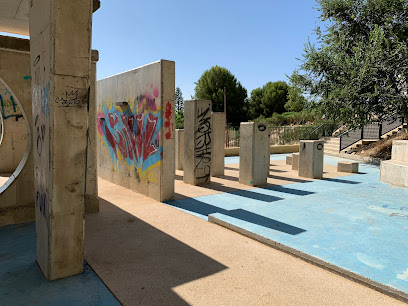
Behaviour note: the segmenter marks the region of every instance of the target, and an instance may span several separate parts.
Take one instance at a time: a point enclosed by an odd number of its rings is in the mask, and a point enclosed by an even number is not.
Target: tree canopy
[[[319,105],[326,116],[335,119],[339,119],[352,127],[364,125],[369,122],[379,121],[396,112],[408,118],[407,99],[408,49],[408,4],[406,0],[317,0],[318,9],[321,13],[320,20],[326,24],[324,32],[318,28],[316,32],[318,39],[318,47],[313,46],[310,42],[306,44],[301,68],[305,73],[296,75],[296,80],[303,88],[309,92],[315,103]]]
[[[301,87],[297,82],[299,72],[295,70],[289,78],[289,86],[286,105],[284,105],[286,110],[290,112],[299,112],[303,110],[307,103],[307,99],[304,96]]]
[[[252,118],[258,118],[259,116],[270,117],[275,113],[281,114],[281,113],[285,112],[285,105],[287,102],[287,98],[289,87],[287,83],[283,81],[278,81],[276,82],[269,82],[265,84],[262,88],[257,88],[251,91],[251,94],[249,106],[250,114]]]
[[[196,83],[195,92],[195,98],[200,99],[211,100],[213,111],[220,112],[224,112],[224,86],[226,89],[227,111],[227,121],[233,125],[238,126],[240,122],[247,121],[247,91],[230,71],[224,67],[214,66],[212,68],[204,72]]]

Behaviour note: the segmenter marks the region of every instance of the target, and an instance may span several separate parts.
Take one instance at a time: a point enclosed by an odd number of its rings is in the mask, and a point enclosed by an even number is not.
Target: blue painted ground
[[[360,174],[303,183],[298,183],[219,194],[169,202],[169,204],[205,219],[211,214],[217,218],[318,258],[404,292],[408,294],[408,246],[407,242],[408,224],[408,190],[392,187],[379,181],[379,167],[360,163]],[[343,159],[325,156],[325,163],[334,165]],[[226,158],[226,163],[239,163],[239,157]],[[273,155],[270,160],[284,159],[286,155]]]
[[[84,263],[84,273],[79,275],[60,280],[49,282],[45,280],[39,268],[36,263],[36,253],[35,224],[33,223],[18,225],[0,227],[0,245],[2,246],[0,250],[0,305],[121,305],[119,303],[88,264]]]

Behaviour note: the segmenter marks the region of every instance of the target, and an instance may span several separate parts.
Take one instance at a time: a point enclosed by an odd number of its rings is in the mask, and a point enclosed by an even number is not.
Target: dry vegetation
[[[378,158],[382,160],[387,160],[391,159],[391,155],[392,143],[393,140],[408,140],[408,132],[402,132],[391,137],[387,139],[383,139],[371,144],[364,146],[362,146],[355,150],[356,154],[360,155],[374,158]]]

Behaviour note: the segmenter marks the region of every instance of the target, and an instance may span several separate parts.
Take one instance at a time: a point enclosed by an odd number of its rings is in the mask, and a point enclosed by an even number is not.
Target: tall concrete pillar
[[[35,206],[37,246],[37,261],[46,279],[52,280],[77,274],[83,272],[84,222],[84,210],[88,115],[90,95],[90,76],[92,24],[92,0],[32,0],[30,7],[30,38],[33,116],[33,138],[35,185]]]
[[[184,160],[184,129],[176,129],[175,132],[175,141],[176,145],[175,152],[175,160],[176,170],[183,170]]]
[[[211,154],[212,152],[211,161],[211,176],[215,177],[224,175],[224,170],[225,148],[225,126],[226,120],[224,112],[212,112],[212,149]]]
[[[211,101],[205,100],[191,100],[185,101],[184,108],[184,131],[184,182],[193,185],[201,185],[210,183],[211,179],[211,167],[212,137]]]
[[[270,158],[269,157],[269,141],[267,124],[256,122],[246,122],[240,124],[240,152],[239,175],[239,181],[240,183],[252,186],[262,186],[267,184],[267,177],[269,173]]]
[[[299,176],[307,178],[321,179],[323,176],[323,169],[324,147],[324,142],[319,140],[301,140],[299,146]]]
[[[87,157],[86,165],[87,167],[86,178],[85,213],[92,213],[99,212],[98,184],[97,163],[97,143],[96,136],[97,138],[96,119],[97,115],[96,98],[96,70],[97,62],[99,59],[99,54],[97,50],[92,50],[91,57],[91,65],[90,88],[88,132],[88,144],[86,153]]]

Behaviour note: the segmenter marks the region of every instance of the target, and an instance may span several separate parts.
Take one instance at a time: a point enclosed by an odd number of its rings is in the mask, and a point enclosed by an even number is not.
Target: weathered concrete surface
[[[227,147],[229,148],[225,148],[225,155],[226,157],[231,156],[239,156],[239,149],[241,148],[237,147]]]
[[[357,173],[358,173],[359,163],[355,162],[338,162],[337,171],[340,172]]]
[[[99,211],[98,183],[97,181],[98,177],[97,152],[97,127],[96,120],[97,116],[96,95],[96,72],[97,62],[99,59],[99,54],[97,50],[92,50],[91,57],[90,91],[88,123],[88,134],[87,159],[86,165],[87,165],[85,198],[85,213],[94,213]]]
[[[176,129],[175,132],[175,169],[178,170],[183,170],[184,160],[184,129]]]
[[[86,217],[87,226],[85,252],[85,258],[123,305],[130,305],[136,302],[147,305],[314,305],[405,305],[377,292],[296,258],[169,206],[161,204],[119,186],[100,179],[101,210],[99,214],[93,214]],[[177,180],[176,187],[177,192],[190,193],[189,189],[199,189],[208,190],[208,188],[189,185]],[[291,172],[283,162],[282,167]],[[294,178],[297,174],[293,171]]]
[[[269,171],[269,141],[267,124],[261,123],[246,122],[240,124],[240,157],[239,180],[240,183],[252,186],[259,186],[266,185]]]
[[[293,153],[292,156],[292,170],[298,170],[299,168],[299,153]]]
[[[323,169],[324,147],[324,141],[316,140],[301,140],[299,146],[299,176],[309,178],[323,178]]]
[[[52,280],[81,273],[83,269],[84,205],[88,119],[88,107],[90,88],[91,40],[92,14],[92,0],[85,1],[79,0],[68,1],[60,0],[32,0],[30,10],[30,37],[33,117],[34,127],[33,139],[35,172],[37,254],[37,261],[46,279]]]
[[[211,176],[215,177],[224,175],[224,170],[225,148],[225,126],[226,122],[225,113],[221,112],[212,112],[211,116],[212,118],[212,136],[211,143],[212,141],[211,148]]]
[[[270,146],[270,150],[269,153],[272,154],[279,154],[290,153],[299,152],[299,145],[295,144],[297,145],[276,145]]]
[[[97,81],[98,127],[99,176],[112,182],[160,201],[168,200],[174,198],[175,144],[175,116],[174,111],[175,63],[170,61],[163,60],[126,72]]]
[[[292,165],[293,160],[293,156],[292,155],[288,155],[287,157],[286,155],[286,164],[288,165]]]
[[[4,127],[4,134],[3,141],[0,145],[0,173],[8,173],[9,179],[4,184],[0,184],[0,226],[11,224],[30,222],[34,220],[34,204],[35,200],[34,185],[34,166],[31,137],[32,127],[31,86],[30,75],[29,40],[0,36],[0,77],[5,83],[0,82],[0,93],[3,109],[0,105],[0,115],[3,119]]]
[[[187,100],[184,105],[184,125],[185,129],[184,136],[184,182],[193,185],[201,185],[211,183],[211,161],[213,144],[212,139],[212,134],[211,101],[205,100]]]
[[[391,160],[385,161],[381,161],[380,176],[380,181],[391,184],[396,186],[408,188],[408,140],[394,140],[392,143],[392,151]]]

